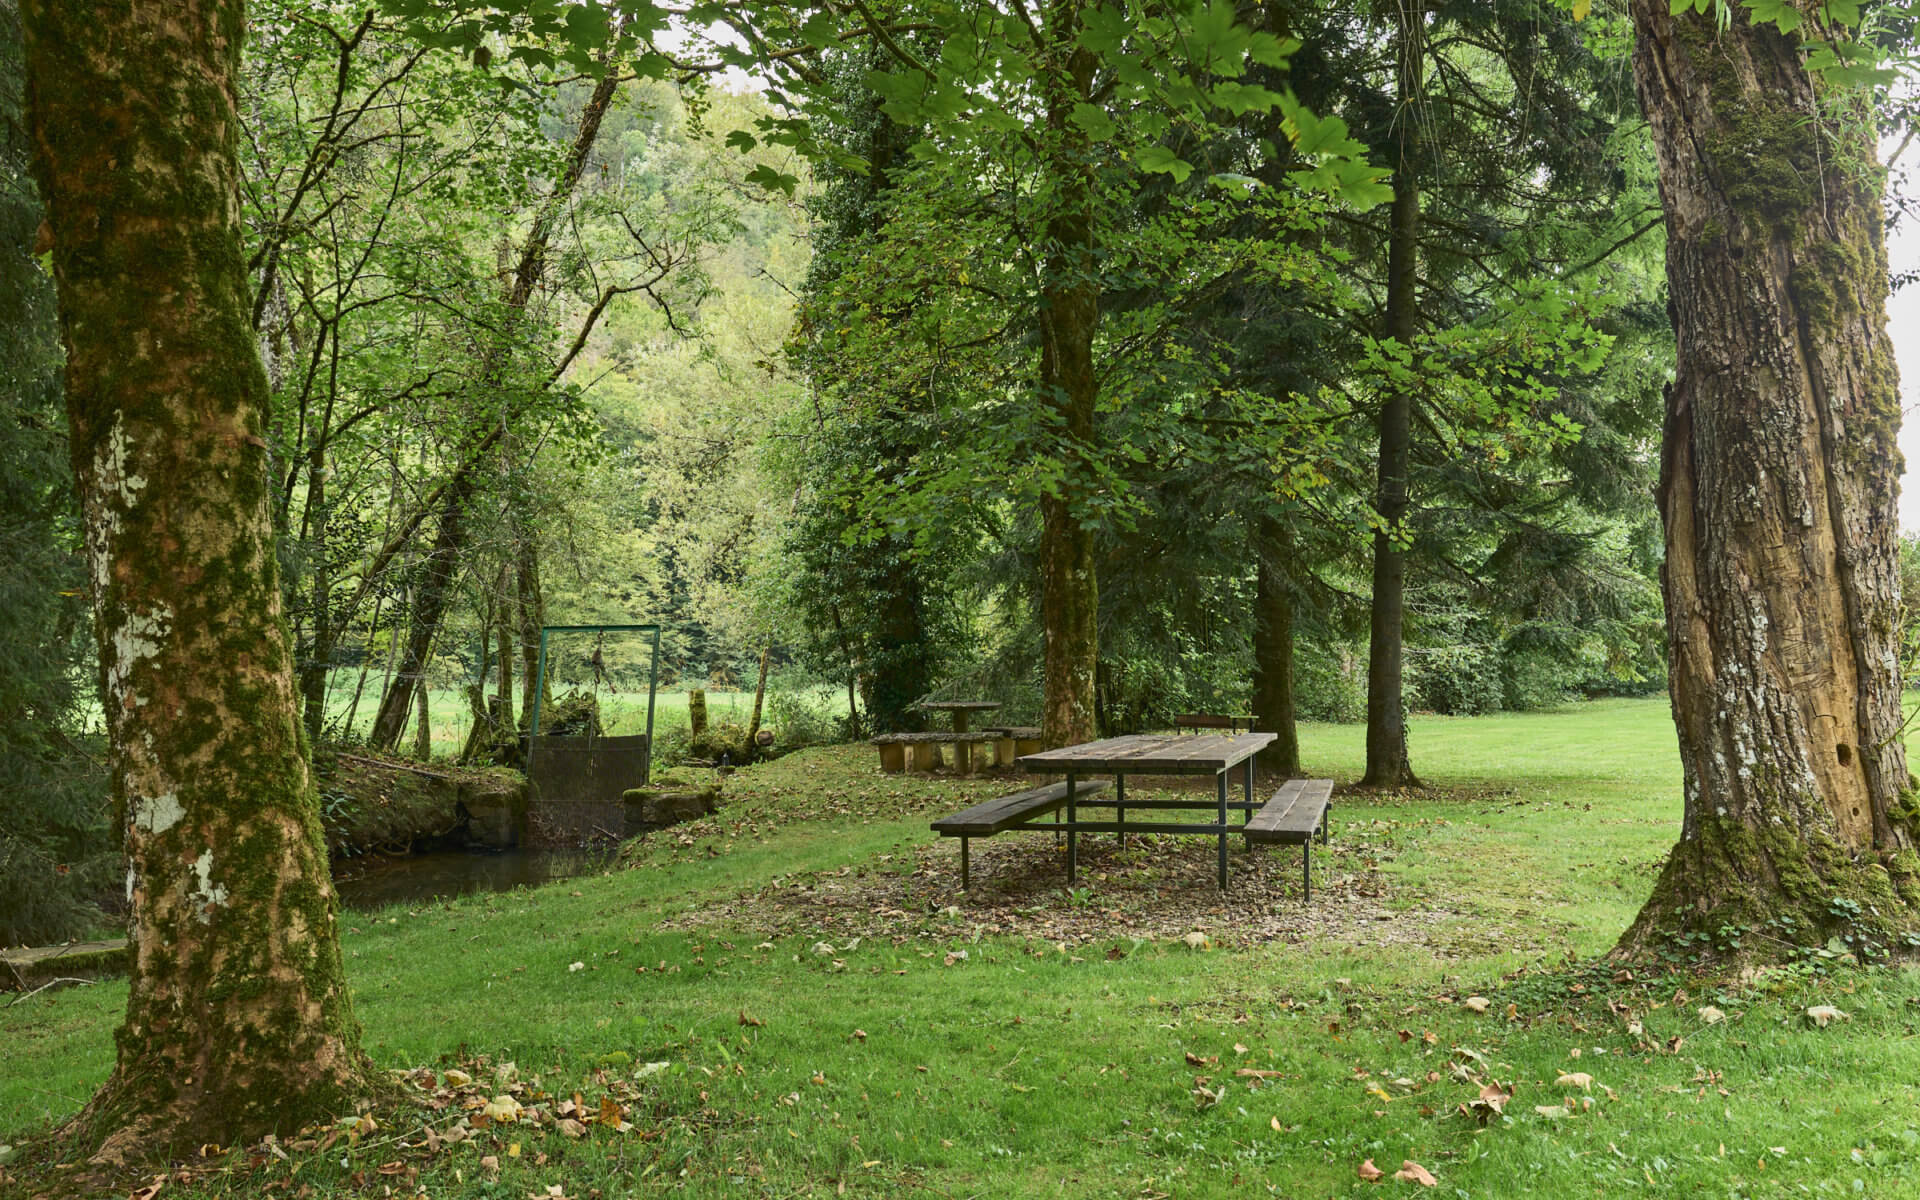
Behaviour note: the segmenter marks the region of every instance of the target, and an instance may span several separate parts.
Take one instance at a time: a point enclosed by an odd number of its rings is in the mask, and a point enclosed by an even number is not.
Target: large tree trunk
[[[1058,209],[1048,224],[1040,330],[1042,340],[1041,403],[1049,407],[1063,462],[1061,488],[1041,498],[1042,625],[1045,637],[1042,739],[1046,746],[1073,744],[1094,738],[1098,594],[1092,530],[1084,525],[1079,503],[1094,435],[1093,424],[1098,385],[1092,361],[1099,314],[1092,212],[1092,186],[1084,137],[1070,120],[1075,105],[1089,102],[1095,56],[1073,44],[1079,27],[1077,0],[1058,0],[1049,10],[1050,33],[1061,41],[1063,62],[1048,77],[1048,128],[1054,144],[1051,170]]]
[[[1376,508],[1382,524],[1374,537],[1367,698],[1366,769],[1360,786],[1386,788],[1418,786],[1408,755],[1403,691],[1405,551],[1404,519],[1409,505],[1409,456],[1411,436],[1411,397],[1403,387],[1392,389],[1378,415],[1379,451]],[[1390,219],[1386,335],[1409,347],[1417,331],[1418,238],[1420,214],[1416,164],[1416,134],[1422,74],[1424,12],[1419,0],[1400,0],[1398,37],[1396,151]]]
[[[1848,931],[1882,943],[1914,927],[1920,892],[1913,817],[1900,796],[1908,781],[1901,731],[1895,502],[1900,411],[1893,355],[1885,331],[1881,186],[1867,101],[1814,82],[1803,67],[1798,39],[1752,23],[1738,5],[1724,32],[1707,16],[1670,17],[1665,0],[1635,0],[1635,78],[1654,133],[1669,240],[1667,266],[1678,351],[1676,380],[1668,392],[1661,484],[1671,694],[1685,776],[1681,838],[1620,950],[1649,952],[1677,932],[1757,928],[1796,945]]]
[[[138,0],[101,6],[30,0],[24,7],[32,133],[50,220],[66,352],[71,449],[85,520],[114,790],[129,866],[131,985],[114,1071],[69,1131],[103,1162],[116,1163],[240,1141],[346,1113],[368,1077],[345,987],[326,855],[304,753],[276,565],[264,434],[266,381],[250,325],[239,215],[234,88],[245,24],[239,0]]]
[[[1292,530],[1284,521],[1264,513],[1255,521],[1254,546],[1257,565],[1253,644],[1253,703],[1254,729],[1276,733],[1276,740],[1258,755],[1259,766],[1272,773],[1289,778],[1301,775],[1293,692],[1294,680],[1294,599],[1290,576],[1294,557]]]

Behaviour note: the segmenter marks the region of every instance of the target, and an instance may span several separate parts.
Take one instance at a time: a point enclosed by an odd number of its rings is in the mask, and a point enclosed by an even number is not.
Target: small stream
[[[335,883],[343,908],[359,910],[486,892],[500,892],[595,873],[608,867],[617,857],[617,846],[609,844],[563,849],[445,850],[395,858],[372,856],[335,863]]]

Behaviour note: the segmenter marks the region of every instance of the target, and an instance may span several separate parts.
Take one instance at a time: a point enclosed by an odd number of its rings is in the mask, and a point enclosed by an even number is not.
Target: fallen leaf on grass
[[[1218,1064],[1219,1056],[1202,1056],[1188,1050],[1185,1054],[1185,1059],[1188,1064],[1197,1067]]]
[[[604,1096],[601,1100],[598,1114],[596,1119],[599,1124],[624,1133],[630,1126],[625,1120],[625,1111],[622,1105],[611,1096]]]
[[[1723,1011],[1713,1006],[1709,1005],[1700,1007],[1697,1011],[1700,1020],[1705,1024],[1716,1024],[1725,1019],[1726,1015]]]
[[[1569,1115],[1569,1110],[1563,1105],[1536,1105],[1533,1110],[1539,1115],[1550,1120],[1562,1118]]]
[[[1403,1160],[1402,1167],[1393,1175],[1396,1180],[1415,1182],[1426,1187],[1436,1186],[1438,1181],[1425,1167],[1411,1160]]]
[[[1805,1011],[1805,1016],[1819,1027],[1824,1028],[1837,1019],[1850,1022],[1850,1015],[1832,1005],[1819,1005],[1809,1007]]]
[[[577,1119],[571,1118],[562,1118],[556,1122],[556,1126],[562,1133],[571,1138],[576,1139],[584,1138],[588,1132],[587,1127]]]
[[[1581,1072],[1563,1072],[1558,1075],[1555,1082],[1557,1086],[1568,1087],[1578,1087],[1586,1091],[1590,1091],[1592,1086],[1592,1078],[1589,1073]]]
[[[1493,1116],[1504,1114],[1505,1107],[1512,1097],[1512,1090],[1495,1083],[1487,1083],[1482,1086],[1479,1096],[1475,1100],[1460,1104],[1457,1109],[1464,1115],[1473,1117],[1482,1124],[1488,1123]]]
[[[738,1025],[745,1027],[763,1027],[765,1023],[762,1019],[751,1016],[741,1009],[738,1016]]]
[[[1461,1002],[1464,1007],[1473,1012],[1482,1014],[1488,1011],[1491,1002],[1486,998],[1477,995],[1468,997]]]
[[[1284,1077],[1284,1073],[1277,1070],[1250,1068],[1243,1067],[1235,1069],[1234,1076],[1242,1078],[1250,1078],[1264,1080]]]
[[[1385,1173],[1375,1165],[1370,1158],[1362,1162],[1357,1169],[1357,1175],[1363,1182],[1376,1182],[1385,1177]]]

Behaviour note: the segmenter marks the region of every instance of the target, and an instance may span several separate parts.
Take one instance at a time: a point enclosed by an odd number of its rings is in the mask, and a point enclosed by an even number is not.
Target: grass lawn
[[[1212,890],[1211,843],[1171,837],[1083,848],[1084,886],[1067,891],[1049,837],[1017,834],[975,844],[976,894],[958,892],[956,846],[931,838],[926,821],[1010,784],[880,776],[866,746],[804,752],[734,776],[719,816],[630,845],[627,869],[528,891],[347,916],[343,940],[369,1053],[380,1066],[407,1070],[421,1113],[292,1140],[289,1157],[211,1154],[165,1195],[693,1196],[1681,1196],[1920,1195],[1920,975],[1808,965],[1732,985],[1693,980],[1681,968],[1622,978],[1594,961],[1633,916],[1677,827],[1679,770],[1664,700],[1598,702],[1547,714],[1414,721],[1411,751],[1430,793],[1336,799],[1333,843],[1302,906],[1294,848],[1232,853],[1233,888]],[[0,1142],[16,1141],[77,1109],[106,1072],[124,984],[105,983],[0,1006]],[[1351,781],[1363,761],[1358,727],[1303,728],[1308,769]],[[444,1142],[470,1108],[497,1096],[533,1111]],[[49,1176],[17,1162],[8,1189],[27,1195]],[[1410,1159],[1438,1181],[1432,1189],[1392,1177]],[[1806,1010],[1824,1004],[1845,1013],[1822,1026]]]
[[[461,753],[473,721],[466,696],[455,689],[431,689],[428,708],[434,757],[448,758]],[[647,693],[643,679],[637,689],[604,687],[597,690],[605,732],[616,736],[646,732]],[[351,710],[355,734],[363,738],[370,733],[380,699],[377,674],[370,681],[358,707],[352,706],[353,672],[338,671],[329,695],[328,720],[338,726]],[[656,694],[654,719],[657,736],[676,728],[684,731],[689,723],[687,693],[683,688],[661,687]],[[754,692],[708,689],[706,693],[710,722],[748,723]],[[807,695],[811,703],[824,703],[830,712],[844,716],[845,700],[830,691]],[[411,720],[401,742],[410,749],[415,738],[415,727]],[[555,696],[563,695],[575,685],[563,680],[552,689]]]

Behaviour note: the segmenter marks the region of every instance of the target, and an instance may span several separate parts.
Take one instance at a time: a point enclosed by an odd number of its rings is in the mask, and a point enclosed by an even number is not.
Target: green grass
[[[472,723],[467,697],[456,689],[434,688],[429,691],[428,711],[434,757],[444,759],[461,752]],[[604,731],[615,736],[646,731],[647,693],[643,679],[637,689],[582,686],[599,697]],[[355,672],[337,671],[327,701],[329,728],[338,729],[350,710],[354,711],[353,736],[363,738],[370,732],[379,703],[378,676],[371,676],[357,709],[351,703]],[[686,730],[689,722],[687,693],[683,688],[661,688],[655,697],[655,735],[664,735],[672,729]],[[729,721],[745,725],[751,714],[753,691],[708,690],[706,694],[710,722]],[[834,693],[808,694],[809,703],[825,702],[831,715],[844,716],[844,695],[834,708]],[[555,696],[563,695],[577,684],[561,680],[552,691]],[[412,748],[415,726],[410,722],[402,745]]]
[[[539,1196],[559,1184],[566,1194],[1058,1196],[1759,1196],[1920,1194],[1919,978],[1909,971],[1787,970],[1737,988],[1668,975],[1622,981],[1591,963],[1633,916],[1677,827],[1679,767],[1663,700],[1598,702],[1548,714],[1414,722],[1411,748],[1431,794],[1338,799],[1330,877],[1383,879],[1378,913],[1333,886],[1310,914],[1293,897],[1281,919],[1301,922],[1297,939],[1239,940],[1232,891],[1203,920],[1217,943],[1205,951],[1124,927],[1120,917],[1150,917],[1153,900],[1092,881],[1091,909],[1061,889],[1031,892],[996,908],[957,895],[949,843],[929,851],[928,817],[1008,787],[1004,781],[931,781],[878,775],[864,746],[804,752],[735,776],[721,817],[635,845],[629,870],[501,895],[347,917],[343,940],[369,1053],[387,1068],[458,1065],[486,1080],[498,1063],[515,1063],[525,1101],[541,1091],[623,1102],[631,1132],[594,1129],[582,1140],[514,1124],[432,1153],[418,1146],[418,1120],[257,1168],[216,1156],[168,1195],[328,1195]],[[17,1140],[75,1110],[106,1072],[124,984],[106,983],[0,1007],[0,1141]],[[1302,734],[1309,769],[1351,780],[1362,760],[1359,729],[1309,726]],[[852,913],[868,933],[810,920],[837,888],[885,887],[902,903],[888,914]],[[1439,1177],[1437,1189],[1356,1177],[1367,1158],[1390,1175],[1409,1158]],[[1462,1115],[1490,1079],[1513,1089],[1503,1115]],[[1821,1030],[1803,1014],[1826,1002],[1850,1015]],[[1573,1070],[1591,1075],[1591,1092],[1555,1082]],[[1696,1010],[1711,1003],[1727,1018],[1709,1025]]]

